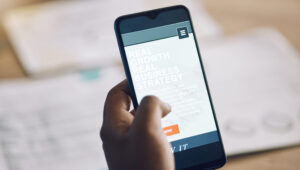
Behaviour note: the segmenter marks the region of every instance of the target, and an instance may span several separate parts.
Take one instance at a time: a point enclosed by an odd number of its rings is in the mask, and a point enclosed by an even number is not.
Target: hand
[[[131,101],[129,94],[128,85],[126,79],[113,88],[108,93],[104,108],[103,124],[100,133],[101,138],[103,142],[103,147],[108,166],[110,170],[171,170],[175,169],[174,157],[171,151],[171,147],[161,127],[161,118],[166,115],[171,111],[170,105],[162,102],[155,96],[148,96],[142,99],[136,112],[133,111],[129,112]]]

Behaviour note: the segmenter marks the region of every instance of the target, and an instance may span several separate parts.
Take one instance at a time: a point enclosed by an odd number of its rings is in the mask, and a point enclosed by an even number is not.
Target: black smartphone
[[[172,106],[172,111],[166,117],[162,118],[163,129],[171,146],[175,159],[176,169],[213,169],[218,168],[224,165],[226,161],[225,154],[211,99],[195,34],[189,12],[185,6],[175,6],[122,16],[116,19],[115,24],[115,30],[124,68],[128,82],[134,107],[136,109],[144,96],[149,95],[155,95]]]

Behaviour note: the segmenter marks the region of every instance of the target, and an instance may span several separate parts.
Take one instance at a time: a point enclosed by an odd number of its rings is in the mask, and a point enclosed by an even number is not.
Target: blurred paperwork
[[[217,35],[221,33],[220,29],[217,25],[202,8],[200,1],[194,1],[174,0],[170,1],[158,0],[128,0],[124,1],[114,0],[87,0],[83,1],[54,1],[12,10],[6,13],[4,20],[4,25],[11,41],[25,70],[29,75],[34,76],[69,70],[95,68],[115,63],[120,61],[119,53],[113,28],[114,21],[118,16],[171,5],[183,4],[189,7],[194,18],[194,25],[199,37],[205,37]]]
[[[99,133],[100,126],[102,122],[102,113],[104,101],[108,90],[124,78],[121,69],[114,67],[107,67],[109,68],[86,72],[70,74],[53,78],[32,81],[28,80],[16,80],[0,84],[0,152],[0,159],[4,158],[0,161],[5,163],[0,165],[0,169],[3,170],[5,164],[8,170],[99,170],[107,169]]]
[[[299,104],[300,98],[300,62],[297,53],[278,32],[268,29],[259,29],[229,38],[222,38],[209,43],[201,44],[203,57],[220,126],[227,154],[234,155],[300,144],[300,108]],[[98,134],[101,123],[103,106],[107,91],[115,84],[124,78],[120,67],[108,67],[103,69],[80,73],[75,73],[48,79],[36,80],[14,80],[0,83],[0,148],[3,159],[9,170],[63,170],[67,169],[78,170],[98,170],[106,169],[106,164]]]
[[[266,28],[261,28],[236,36],[200,45],[202,50],[202,54],[211,91],[225,146],[225,150],[228,155],[233,155],[259,151],[300,144],[300,77],[300,63],[299,54],[295,51],[281,34],[275,30]]]

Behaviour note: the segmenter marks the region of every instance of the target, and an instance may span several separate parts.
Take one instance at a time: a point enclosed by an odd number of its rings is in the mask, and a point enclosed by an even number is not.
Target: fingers
[[[129,112],[131,102],[129,94],[128,85],[126,80],[124,80],[110,90],[108,94],[105,102],[103,118],[103,123],[101,131],[101,133],[105,133],[107,132],[105,131],[110,131],[106,133],[111,133],[116,132],[116,133],[126,131],[129,127],[133,120],[133,116]]]
[[[155,131],[157,130],[162,131],[161,126],[161,118],[168,114],[171,110],[171,106],[161,101],[155,96],[146,96],[141,102],[136,112],[129,112],[131,101],[130,99],[128,85],[126,79],[113,88],[109,92],[106,99],[104,109],[103,124],[101,130],[101,139],[106,138],[109,136],[115,135],[119,136],[126,133],[129,129],[132,123],[132,129],[140,131],[151,130]]]
[[[128,85],[127,80],[124,80],[118,84],[110,90],[107,96],[107,98],[105,104],[105,109],[110,109],[108,108],[117,109],[124,109],[128,111],[130,107],[130,99]]]
[[[143,130],[151,131],[155,131],[157,130],[162,131],[161,124],[161,118],[167,115],[171,110],[171,106],[168,104],[161,101],[157,97],[153,96],[147,96],[142,99],[142,100],[135,114],[135,117],[132,125],[134,130],[140,130],[145,131]]]

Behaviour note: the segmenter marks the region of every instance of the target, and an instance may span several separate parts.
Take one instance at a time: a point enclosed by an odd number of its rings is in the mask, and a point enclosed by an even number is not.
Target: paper
[[[68,169],[77,170],[100,170],[107,169],[106,162],[102,149],[102,143],[99,136],[99,132],[102,122],[102,116],[104,101],[106,97],[108,90],[118,83],[124,78],[122,70],[118,68],[112,67],[99,70],[95,70],[78,74],[73,74],[42,80],[24,80],[5,82],[0,83],[0,150],[6,164],[9,170],[64,170]],[[0,170],[4,169],[4,164],[0,164]]]
[[[103,0],[99,1],[93,0],[88,1],[63,1],[49,2],[38,5],[31,6],[13,10],[7,13],[4,22],[6,28],[23,65],[29,74],[41,74],[65,69],[86,68],[91,68],[121,61],[114,32],[113,25],[114,21],[118,16],[139,11],[145,8],[145,2],[136,0],[123,1],[111,0]]]
[[[233,155],[264,150],[281,147],[300,144],[300,56],[277,31],[266,29],[259,29],[235,37],[227,38],[211,44],[203,43],[200,47],[204,62],[211,93],[225,146],[225,149],[228,155]]]
[[[162,3],[164,2],[164,6],[174,5],[177,1],[167,3],[161,0],[160,1],[144,0],[128,0],[124,1],[112,0],[87,0],[83,1],[58,1],[43,3],[39,5],[30,6],[10,11],[4,16],[4,25],[11,41],[22,64],[29,75],[36,76],[61,71],[79,69],[94,68],[121,61],[113,27],[114,21],[118,16],[151,9],[157,7],[162,7]],[[217,26],[202,8],[200,1],[190,6],[194,9],[192,15],[196,17],[195,24],[200,37],[207,35],[212,35],[219,32]],[[192,4],[192,1],[187,4]]]

